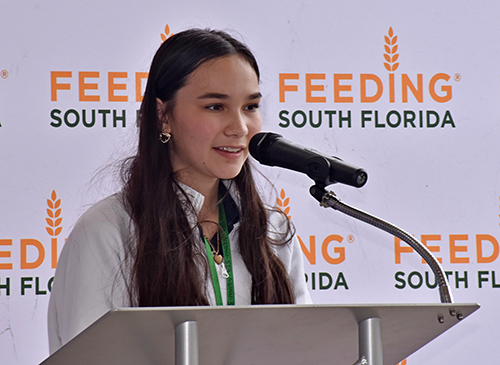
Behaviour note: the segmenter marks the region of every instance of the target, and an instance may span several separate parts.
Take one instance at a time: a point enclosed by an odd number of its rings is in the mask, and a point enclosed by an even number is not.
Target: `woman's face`
[[[261,99],[257,75],[248,62],[239,56],[232,55],[215,59],[204,63],[195,70],[188,78],[186,85],[177,91],[173,111],[167,116],[163,126],[172,135],[171,146],[173,167],[180,181],[196,189],[199,184],[212,183],[217,179],[230,179],[238,175],[248,155],[248,145],[252,136],[260,131],[262,122],[258,107]]]

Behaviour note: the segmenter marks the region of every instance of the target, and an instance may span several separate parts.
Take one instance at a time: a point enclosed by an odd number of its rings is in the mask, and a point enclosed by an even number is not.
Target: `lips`
[[[241,151],[243,149],[239,147],[215,147],[215,149],[225,152],[233,153],[237,153]]]

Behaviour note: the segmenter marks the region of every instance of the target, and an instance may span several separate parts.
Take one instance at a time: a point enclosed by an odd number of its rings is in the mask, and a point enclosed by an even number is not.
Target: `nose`
[[[250,122],[248,116],[246,116],[241,112],[236,112],[230,118],[225,128],[224,133],[228,136],[240,138],[248,134],[249,131],[248,124]]]

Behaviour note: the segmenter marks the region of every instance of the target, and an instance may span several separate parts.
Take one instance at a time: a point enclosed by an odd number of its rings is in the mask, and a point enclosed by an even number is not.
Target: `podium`
[[[378,365],[383,357],[383,364],[395,365],[408,356],[467,317],[480,307],[476,304],[445,304],[336,305],[277,305],[230,307],[182,307],[118,308],[107,313],[43,362],[42,365],[75,364],[183,364],[222,365],[281,364],[286,365],[321,364],[350,365],[357,364]],[[368,360],[361,358],[365,351],[370,352]]]

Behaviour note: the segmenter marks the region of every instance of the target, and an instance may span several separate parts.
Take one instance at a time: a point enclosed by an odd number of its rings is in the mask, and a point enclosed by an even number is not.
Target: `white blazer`
[[[132,222],[117,193],[97,203],[81,216],[68,238],[62,250],[57,267],[49,304],[48,319],[48,326],[50,353],[54,352],[110,310],[117,307],[130,307],[127,291],[128,274],[123,272],[124,242],[131,234],[133,227]],[[303,263],[303,255],[298,241],[295,236],[289,244],[273,247],[278,256],[286,267],[294,292],[297,304],[307,304],[312,302],[306,286]],[[229,235],[232,255],[236,305],[251,305],[251,276],[246,267],[239,252],[238,222]],[[203,205],[204,196],[186,185],[182,185],[183,190],[187,193],[197,213]],[[270,213],[270,231],[282,232],[285,227],[285,222],[282,214]],[[215,296],[210,278],[206,283],[209,303],[215,305]],[[224,305],[227,299],[226,281],[219,273],[219,282]],[[194,228],[197,223],[196,216],[188,216],[188,220]],[[231,195],[239,207],[238,195],[229,187]],[[200,238],[200,246],[204,244]]]

